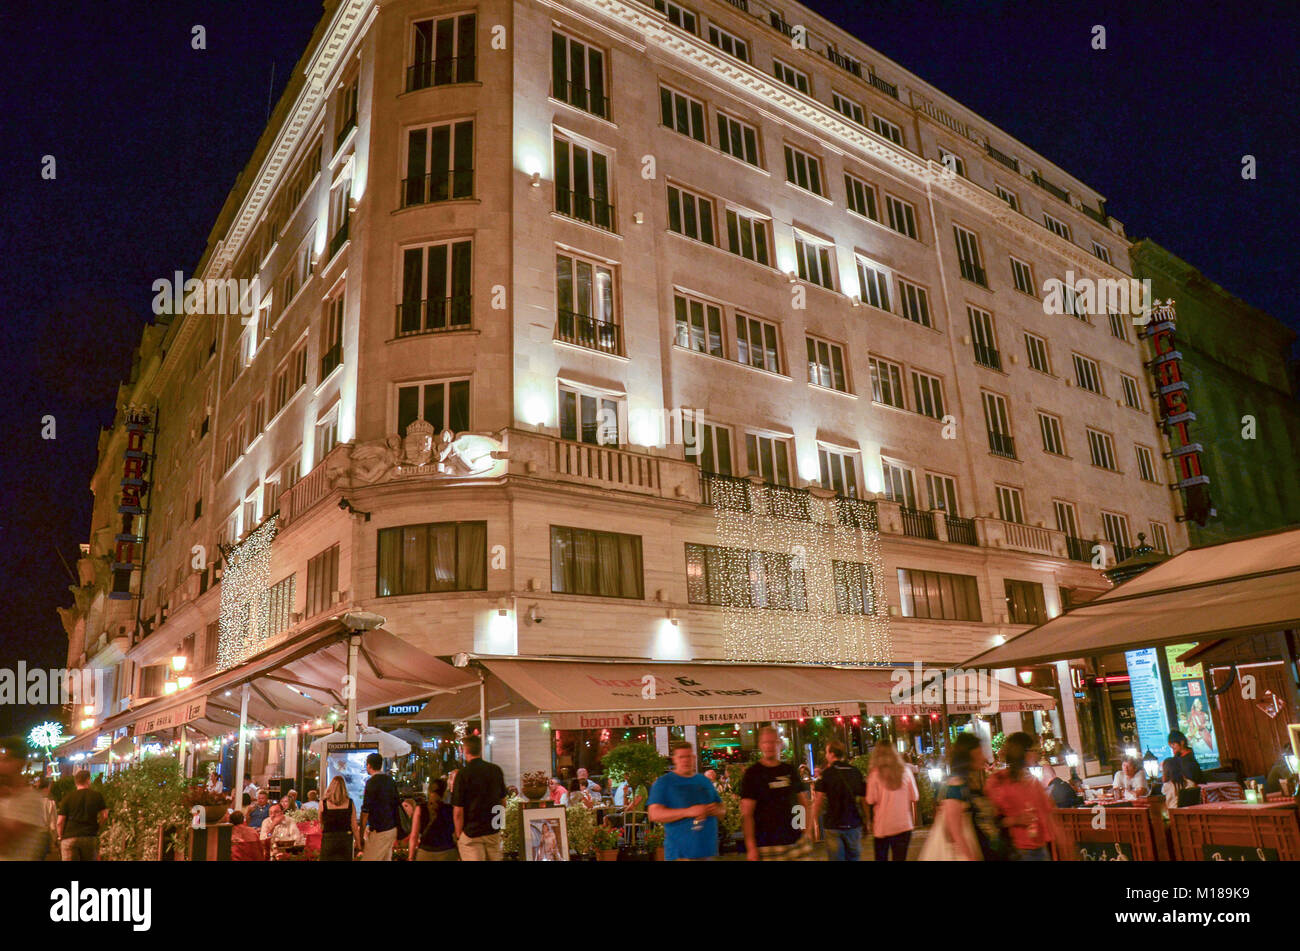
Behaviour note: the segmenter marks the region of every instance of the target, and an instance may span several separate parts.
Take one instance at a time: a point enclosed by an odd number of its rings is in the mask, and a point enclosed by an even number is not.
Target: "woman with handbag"
[[[984,794],[984,778],[988,763],[979,738],[974,733],[962,732],[953,741],[949,754],[949,780],[937,793],[939,811],[919,857],[920,861],[969,861],[996,860],[1001,858],[1002,840],[994,808]]]

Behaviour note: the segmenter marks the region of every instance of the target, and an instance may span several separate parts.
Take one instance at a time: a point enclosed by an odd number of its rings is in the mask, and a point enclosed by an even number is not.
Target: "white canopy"
[[[363,726],[358,733],[357,742],[365,743],[370,742],[377,743],[381,755],[387,758],[405,756],[411,752],[411,744],[400,738],[372,726]],[[347,742],[344,732],[336,732],[316,739],[310,745],[311,752],[322,755],[326,753],[328,744]]]

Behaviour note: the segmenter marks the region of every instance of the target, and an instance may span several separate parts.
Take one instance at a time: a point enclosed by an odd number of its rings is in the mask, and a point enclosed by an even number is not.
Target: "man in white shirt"
[[[305,835],[299,828],[295,821],[286,816],[282,807],[277,803],[270,806],[270,813],[267,819],[263,822],[260,832],[260,838],[271,842],[272,851],[289,847],[305,845]]]
[[[1120,770],[1115,773],[1112,786],[1116,795],[1128,799],[1148,796],[1149,788],[1144,771],[1138,767],[1136,761],[1131,758],[1125,758],[1122,762]]]

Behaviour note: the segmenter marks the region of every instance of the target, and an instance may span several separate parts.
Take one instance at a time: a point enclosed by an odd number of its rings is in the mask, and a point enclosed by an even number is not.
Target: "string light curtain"
[[[822,496],[806,490],[723,476],[707,476],[714,508],[717,536],[734,564],[709,581],[723,610],[723,637],[726,656],[733,661],[855,665],[881,665],[894,661],[884,583],[884,570],[875,505],[863,500]]]
[[[226,556],[222,573],[218,652],[218,671],[234,667],[260,651],[268,636],[270,620],[270,603],[271,545],[277,531],[279,515],[269,518]]]

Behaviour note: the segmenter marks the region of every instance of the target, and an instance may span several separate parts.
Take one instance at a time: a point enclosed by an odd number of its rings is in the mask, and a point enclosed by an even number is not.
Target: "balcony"
[[[835,497],[834,506],[838,523],[846,527],[856,528],[868,531],[879,531],[879,517],[876,501],[839,497]]]
[[[560,214],[610,232],[614,232],[614,208],[612,204],[586,194],[556,186],[556,211]]]
[[[977,341],[973,345],[974,357],[977,364],[994,370],[1001,371],[1002,367],[999,350]]]
[[[396,306],[396,337],[405,337],[450,331],[468,329],[472,321],[472,298],[469,294],[447,298],[404,301]]]
[[[986,143],[985,147],[988,155],[1008,168],[1019,174],[1020,170],[1018,159],[1008,155],[995,148],[990,144]]]
[[[794,38],[794,27],[784,21],[780,14],[775,11],[770,11],[769,16],[769,21],[771,26],[790,38]]]
[[[603,119],[609,120],[609,98],[592,89],[570,81],[560,81],[554,92],[555,98],[584,111]]]
[[[1119,543],[1112,543],[1114,554],[1114,562],[1117,563],[1124,561],[1133,556],[1135,549],[1130,545]]]
[[[1002,547],[1038,554],[1053,555],[1052,533],[1048,529],[1002,520],[989,520],[994,527],[1000,527]]]
[[[988,437],[990,452],[999,456],[1010,459],[1016,459],[1014,439],[1008,434],[990,431]]]
[[[406,82],[406,91],[410,92],[421,89],[456,83],[473,82],[475,77],[475,56],[471,54],[463,57],[445,57],[434,60],[416,63],[407,69]]]
[[[1102,210],[1095,209],[1086,204],[1081,204],[1080,209],[1084,214],[1105,227],[1109,227],[1109,219],[1107,214]]]
[[[747,13],[749,13],[748,0],[726,0],[730,5]]]
[[[605,353],[616,355],[621,355],[619,324],[566,310],[559,310],[558,315],[557,326],[555,339],[564,342]]]
[[[860,78],[862,77],[862,72],[861,63],[844,54],[842,54],[828,47],[825,52],[827,59],[846,71]]]
[[[1089,540],[1070,535],[1065,536],[1067,555],[1070,560],[1088,563],[1092,560],[1093,555],[1092,550],[1095,543]]]
[[[947,529],[947,535],[949,543],[977,546],[979,543],[974,519],[962,518],[946,514],[944,521]]]
[[[347,241],[349,236],[349,217],[345,217],[330,240],[328,247],[328,255],[327,260],[331,260],[339,251]]]
[[[908,536],[933,540],[938,540],[933,515],[929,512],[905,507],[901,507],[900,512],[904,534]]]
[[[812,521],[812,494],[809,490],[782,485],[765,483],[763,487],[767,502],[768,513],[771,517],[797,521]]]
[[[1034,183],[1066,204],[1070,204],[1070,196],[1068,191],[1059,187],[1044,179],[1035,171],[1032,176],[1032,180]]]
[[[701,498],[703,504],[726,510],[748,512],[753,509],[749,493],[749,479],[701,470],[700,475]]]
[[[885,94],[897,100],[900,99],[897,85],[886,82],[874,73],[869,73],[866,79],[869,84]]]
[[[401,208],[404,208],[457,199],[471,198],[473,194],[473,179],[474,169],[455,169],[411,177],[402,180]]]
[[[279,501],[280,525],[281,529],[298,520],[330,494],[331,488],[326,465],[332,457],[338,456],[341,462],[351,448],[347,446],[341,445],[336,447],[306,475],[282,492]]]

